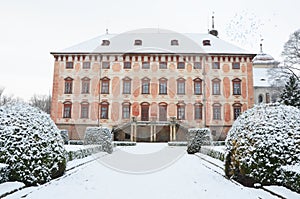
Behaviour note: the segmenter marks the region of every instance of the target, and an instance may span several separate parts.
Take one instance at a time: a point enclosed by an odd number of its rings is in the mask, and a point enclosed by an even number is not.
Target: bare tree
[[[284,48],[282,54],[282,55],[284,58],[284,63],[283,67],[287,69],[299,80],[300,64],[300,29],[291,34],[289,40],[284,44]]]
[[[34,94],[36,95],[32,96],[29,102],[30,105],[36,107],[40,108],[40,109],[49,114],[50,114],[51,104],[51,95],[38,95]]]

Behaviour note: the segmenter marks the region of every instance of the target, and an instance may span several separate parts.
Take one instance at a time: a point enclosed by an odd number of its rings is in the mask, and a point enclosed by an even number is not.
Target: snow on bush
[[[192,128],[188,130],[188,141],[187,150],[188,154],[193,154],[199,152],[200,152],[201,146],[204,145],[211,145],[212,139],[211,141],[211,136],[210,129],[206,128]]]
[[[96,144],[102,146],[102,150],[108,153],[112,153],[113,151],[112,137],[111,133],[109,129],[105,127],[88,127],[85,133],[84,144],[88,145],[91,144]]]
[[[293,165],[300,161],[300,110],[291,106],[281,105],[278,103],[273,104],[260,104],[242,114],[234,123],[228,134],[226,141],[225,174],[229,177],[234,177],[243,184],[251,186],[256,182],[266,185],[273,184],[284,185],[284,180],[285,176],[281,166],[286,165]]]
[[[38,109],[25,104],[13,104],[0,107],[0,162],[9,165],[8,181],[18,181],[23,182],[27,185],[35,185],[44,183],[63,174],[66,166],[66,153],[64,148],[62,139],[57,128],[49,116],[49,115]]]
[[[68,131],[69,130],[63,129],[61,131],[60,129],[60,134],[64,142],[64,144],[68,144],[69,140]]]

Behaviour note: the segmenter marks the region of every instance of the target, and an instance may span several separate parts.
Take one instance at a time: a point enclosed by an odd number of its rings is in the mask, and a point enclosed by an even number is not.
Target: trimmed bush
[[[133,142],[129,141],[131,142],[123,141],[114,141],[113,144],[115,146],[136,146],[136,142]]]
[[[112,153],[113,152],[112,135],[109,129],[105,127],[88,127],[85,133],[84,144],[87,145],[93,144],[94,145],[99,145],[101,146],[103,151],[108,153]]]
[[[201,146],[204,145],[211,145],[212,139],[211,141],[211,136],[210,129],[206,128],[192,128],[188,130],[188,139],[187,150],[188,154],[193,154],[199,152],[200,152]]]
[[[26,104],[15,104],[0,107],[0,163],[4,163],[9,165],[8,181],[19,181],[24,183],[27,185],[33,185],[42,184],[52,179],[63,175],[66,167],[66,152],[63,145],[63,142],[58,129],[48,115],[39,109],[30,106]]]
[[[300,110],[290,106],[281,105],[278,103],[273,104],[260,104],[242,114],[234,123],[228,134],[226,142],[225,172],[228,177],[232,177],[243,184],[249,186],[253,186],[256,182],[265,185],[285,185],[287,175],[285,175],[281,167],[287,165],[293,165],[300,161]],[[300,189],[298,186],[298,192]]]
[[[64,144],[68,144],[69,140],[68,131],[69,130],[63,129],[61,131],[60,129],[60,134],[64,142]]]
[[[9,167],[9,165],[1,163],[0,164],[0,183],[2,183],[8,181]]]

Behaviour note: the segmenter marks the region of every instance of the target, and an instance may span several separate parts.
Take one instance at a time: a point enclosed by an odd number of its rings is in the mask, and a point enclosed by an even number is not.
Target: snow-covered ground
[[[142,144],[138,143],[136,147],[118,147],[116,151],[112,154],[103,156],[96,160],[75,169],[69,171],[65,176],[44,185],[37,187],[24,189],[6,197],[7,198],[19,198],[26,195],[26,198],[34,199],[37,198],[49,199],[70,198],[74,199],[79,198],[118,198],[147,198],[170,198],[174,199],[179,198],[197,199],[202,198],[251,198],[255,199],[260,198],[267,199],[276,197],[260,189],[247,188],[232,182],[216,172],[215,167],[198,156],[185,154],[186,147],[168,147],[167,144]],[[139,167],[147,168],[147,165],[161,166],[163,163],[153,163],[153,161],[162,161],[165,166],[152,171],[147,170],[143,173]],[[121,172],[116,168],[111,167],[121,165],[122,169],[129,169]],[[139,169],[140,172],[133,172],[134,169]],[[124,154],[127,154],[124,158]]]

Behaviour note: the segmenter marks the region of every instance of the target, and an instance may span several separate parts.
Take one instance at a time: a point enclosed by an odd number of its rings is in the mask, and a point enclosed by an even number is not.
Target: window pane
[[[130,117],[130,106],[128,105],[123,105],[122,116],[123,119],[129,119]]]
[[[72,69],[73,67],[73,62],[66,62],[66,68],[68,69]]]
[[[66,80],[65,83],[65,94],[72,94],[72,80]]]
[[[124,62],[124,69],[131,69],[131,62]]]
[[[198,105],[196,105],[195,108],[195,119],[202,119],[202,106]]]
[[[241,86],[240,82],[233,82],[233,94],[236,95],[240,95],[241,93]]]
[[[71,118],[71,106],[73,105],[69,104],[65,104],[64,107],[63,118]]]
[[[88,118],[88,114],[89,106],[85,104],[83,105],[81,105],[81,118]]]
[[[90,62],[83,62],[83,69],[90,69]]]
[[[103,119],[108,119],[108,105],[101,105],[101,113],[100,118]]]
[[[221,120],[221,107],[217,106],[214,106],[213,109],[213,119],[216,120]]]
[[[123,85],[123,93],[126,94],[130,94],[131,92],[131,81],[129,80],[124,80]]]
[[[90,82],[86,80],[85,79],[82,83],[82,93],[84,94],[89,93]]]
[[[178,87],[177,90],[178,88],[177,93],[180,94],[185,94],[185,82],[183,81],[178,81],[177,84]]]
[[[212,65],[213,69],[220,69],[220,65],[219,62],[213,62],[213,67]]]
[[[159,94],[167,94],[167,82],[165,81],[160,81],[159,86]]]
[[[185,67],[185,63],[183,62],[178,62],[177,67],[177,69],[184,69]]]
[[[142,81],[142,94],[149,94],[149,82],[148,81],[144,81],[143,83]]]
[[[109,69],[110,67],[110,63],[108,62],[102,62],[102,68],[105,69]]]
[[[102,94],[109,94],[109,81],[105,80],[102,80],[102,84],[101,91]]]
[[[148,62],[142,62],[142,69],[149,69],[150,67],[150,63]]]
[[[194,84],[194,92],[197,96],[198,95],[202,93],[201,85],[201,82],[199,81],[195,81]]]
[[[238,62],[234,62],[233,65],[233,69],[240,69],[240,63]]]
[[[234,107],[234,120],[236,120],[241,113],[241,107]]]
[[[220,93],[220,83],[218,82],[213,82],[213,95],[219,95]]]
[[[202,68],[201,63],[202,62],[194,62],[194,69],[201,69]]]
[[[180,120],[184,120],[185,118],[185,107],[183,106],[178,106],[177,111],[177,118]]]
[[[159,64],[159,68],[162,69],[167,69],[167,62],[160,62]]]

